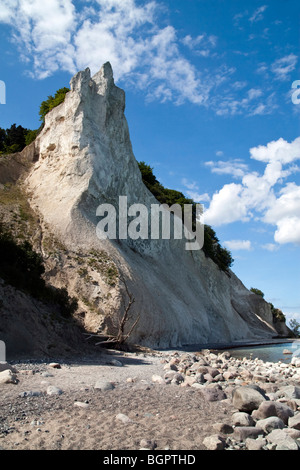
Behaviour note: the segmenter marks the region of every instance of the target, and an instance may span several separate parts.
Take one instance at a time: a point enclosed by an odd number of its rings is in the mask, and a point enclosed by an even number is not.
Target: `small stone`
[[[215,423],[213,426],[214,430],[218,433],[225,434],[230,434],[234,431],[232,426],[228,424],[224,423]]]
[[[75,401],[74,404],[74,406],[86,409],[87,408],[89,407],[89,404],[84,402]]]
[[[94,388],[99,390],[106,391],[113,390],[115,388],[113,383],[103,380],[98,380],[94,386]]]
[[[242,426],[241,427],[237,427],[234,429],[234,433],[233,435],[236,440],[240,441],[244,441],[248,438],[252,438],[256,439],[258,437],[263,435],[264,434],[262,430],[262,429],[256,427]]]
[[[59,363],[54,362],[52,363],[51,364],[50,362],[49,367],[57,369],[61,369],[61,365]]]
[[[9,383],[13,384],[17,384],[18,382],[16,375],[9,369],[3,370],[5,371],[0,372],[0,384],[9,384]]]
[[[117,367],[122,367],[123,365],[123,363],[122,362],[115,359],[114,359],[110,361],[110,364]]]
[[[223,390],[218,388],[217,386],[211,387],[213,388],[205,387],[201,388],[201,393],[205,400],[212,402],[215,401],[219,401],[223,400],[227,398],[227,396]]]
[[[40,391],[25,391],[23,392],[22,392],[18,395],[22,398],[37,396],[41,396],[42,394],[42,392]]]
[[[54,395],[60,395],[64,392],[60,389],[61,388],[52,385],[48,386],[47,391],[47,395],[53,396]]]
[[[283,352],[283,354],[293,354],[292,351],[291,351],[288,349],[284,349]]]
[[[116,419],[120,421],[125,424],[126,424],[132,421],[127,415],[120,413],[117,416],[116,414]]]
[[[157,446],[156,442],[153,440],[142,439],[140,442],[140,446],[145,450],[154,450]]]
[[[206,437],[203,441],[204,446],[209,450],[224,450],[226,446],[226,442],[224,438],[221,436],[217,434],[213,435]]]
[[[300,412],[298,412],[298,413],[288,419],[288,426],[291,428],[298,430],[300,430]]]
[[[263,449],[267,444],[267,440],[264,438],[259,438],[255,439],[251,438],[247,438],[245,442],[247,451],[248,450],[263,450]]]
[[[262,429],[265,433],[269,433],[273,431],[275,429],[283,429],[285,426],[284,422],[280,419],[280,418],[272,416],[258,421],[257,420],[256,427]]]
[[[153,375],[152,376],[152,382],[162,384],[166,383],[165,382],[164,378],[159,375],[155,374]]]
[[[278,429],[274,430],[269,434],[266,436],[267,441],[273,444],[276,444],[276,450],[298,450],[298,445],[294,439],[287,433],[286,433],[284,429]]]
[[[244,426],[248,427],[251,426],[255,426],[255,422],[252,416],[245,412],[237,412],[232,415],[232,424],[235,426]]]

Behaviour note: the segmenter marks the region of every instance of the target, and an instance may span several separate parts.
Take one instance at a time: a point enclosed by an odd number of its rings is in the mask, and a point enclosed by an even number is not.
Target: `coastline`
[[[282,364],[269,365],[260,360],[240,359],[232,358],[229,351],[215,353],[206,349],[201,352],[187,352],[182,350],[126,352],[111,350],[90,356],[65,360],[56,363],[30,360],[10,365],[16,378],[15,383],[2,383],[0,399],[0,448],[7,450],[15,449],[30,450],[127,450],[155,449],[161,451],[198,450],[207,450],[218,434],[218,443],[223,449],[242,450],[249,444],[259,444],[257,427],[253,423],[247,431],[252,434],[251,442],[247,444],[243,429],[233,424],[233,418],[239,410],[233,400],[235,389],[262,390],[268,401],[290,408],[290,413],[296,414],[300,412],[300,388],[296,386],[300,380],[300,362],[294,365]],[[274,444],[268,441],[269,433],[260,432],[265,436],[263,446],[268,450],[273,450]],[[291,386],[295,392],[295,397],[289,395]],[[286,432],[281,439],[287,440]],[[292,433],[297,430],[286,428]]]

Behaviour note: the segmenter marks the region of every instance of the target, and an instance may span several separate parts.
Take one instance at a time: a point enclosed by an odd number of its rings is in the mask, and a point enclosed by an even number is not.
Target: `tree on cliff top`
[[[40,116],[40,120],[44,122],[46,114],[54,108],[63,102],[67,93],[71,90],[67,87],[63,87],[56,91],[54,98],[52,95],[48,96],[48,99],[42,102],[40,106],[39,114]]]

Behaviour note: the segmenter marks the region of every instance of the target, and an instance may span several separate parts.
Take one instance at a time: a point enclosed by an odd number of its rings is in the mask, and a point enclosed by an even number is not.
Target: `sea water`
[[[262,360],[265,362],[279,362],[290,363],[293,356],[300,356],[300,340],[297,341],[284,343],[280,343],[268,345],[253,346],[238,348],[234,348],[229,350],[231,356],[237,358],[241,358],[245,357],[249,359],[253,359],[257,358]],[[283,353],[284,349],[290,351],[290,354]]]

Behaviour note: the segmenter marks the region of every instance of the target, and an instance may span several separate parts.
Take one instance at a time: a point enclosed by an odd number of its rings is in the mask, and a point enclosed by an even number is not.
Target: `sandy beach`
[[[205,439],[217,433],[233,433],[233,429],[226,431],[226,426],[231,423],[233,414],[238,411],[232,400],[232,391],[239,386],[258,384],[270,395],[268,399],[277,400],[272,395],[282,387],[294,383],[299,384],[299,367],[290,368],[286,365],[266,366],[259,361],[243,362],[230,358],[230,352],[215,354],[207,351],[203,360],[201,354],[172,351],[121,352],[105,350],[97,354],[55,362],[32,360],[11,364],[12,372],[16,383],[1,383],[0,412],[0,450],[131,450],[180,451],[207,450]],[[280,398],[298,413],[300,408],[300,400],[291,400]],[[244,448],[244,443],[234,442],[228,446],[228,434],[226,448],[237,449]],[[248,372],[250,363],[254,373]]]
[[[44,450],[112,450],[138,450],[145,445],[143,440],[152,441],[157,450],[205,449],[202,443],[205,436],[212,434],[214,422],[225,421],[229,412],[233,409],[230,401],[209,402],[201,398],[197,389],[157,384],[152,381],[152,375],[164,375],[164,354],[118,354],[117,352],[72,363],[61,363],[59,370],[44,363],[24,363],[14,365],[19,382],[15,384],[6,384],[1,386],[0,427],[0,445],[1,449]],[[114,383],[114,389],[105,391],[93,388],[98,379]],[[45,392],[50,384],[61,389],[63,393],[49,397]],[[29,392],[43,392],[38,396],[29,396]],[[110,364],[115,360],[120,361],[122,366]],[[117,415],[125,415],[124,422]]]

